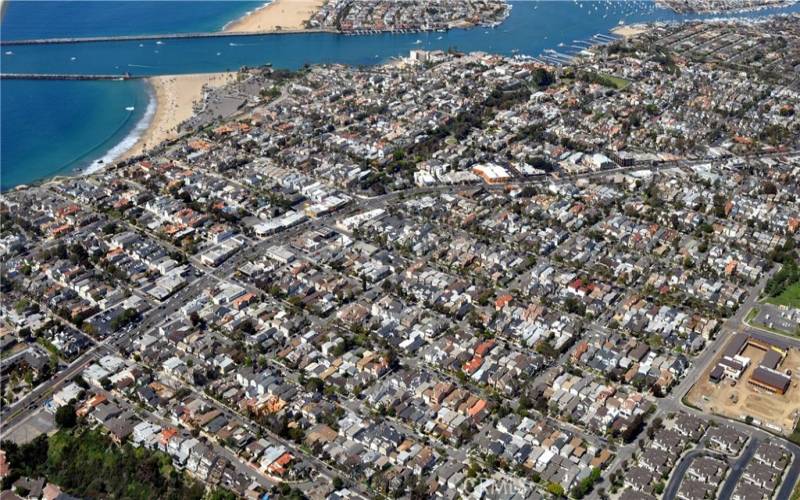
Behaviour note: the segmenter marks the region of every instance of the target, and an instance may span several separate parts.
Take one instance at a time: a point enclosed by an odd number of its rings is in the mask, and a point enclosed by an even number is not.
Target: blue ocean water
[[[1,159],[0,170],[0,189],[4,190],[22,184],[59,174],[68,174],[76,168],[84,167],[103,156],[126,138],[145,113],[149,100],[147,87],[136,81],[38,81],[3,80],[0,95],[2,110],[2,125],[0,129]]]
[[[171,0],[111,1],[28,1],[11,0],[2,21],[0,35],[5,40],[113,35],[151,34],[207,31],[218,31],[225,23],[261,6],[265,1],[177,1]]]
[[[150,98],[147,85],[140,81],[109,82],[1,80],[0,85],[0,112],[2,119],[0,130],[0,190],[85,168],[102,158],[133,143],[136,138],[131,136],[147,111]],[[219,30],[227,23],[263,5],[264,1],[117,1],[109,2],[87,1],[24,1],[12,0],[7,6],[0,24],[0,38],[7,40],[41,38],[186,32]],[[13,73],[12,63],[20,59],[15,56],[18,49],[3,49],[0,70]],[[47,55],[34,51],[31,61],[46,59]],[[83,59],[84,51],[82,46],[76,53]]]
[[[657,7],[652,1],[540,1],[514,2],[510,17],[497,28],[456,29],[445,32],[351,36],[331,34],[292,34],[239,37],[87,43],[4,47],[0,62],[3,72],[32,73],[119,74],[127,72],[138,76],[222,71],[269,63],[273,66],[292,69],[315,63],[377,64],[417,48],[477,50],[508,55],[517,53],[536,56],[549,49],[565,53],[573,51],[575,40],[586,40],[597,34],[606,34],[620,22],[675,21],[709,16],[681,15]],[[142,82],[37,82],[1,82],[3,143],[0,174],[3,189],[84,166],[100,156],[136,126],[132,115],[142,113],[143,104],[136,107],[134,114],[124,110],[145,93]],[[12,2],[0,29],[2,39],[22,39],[65,36],[212,31],[258,6],[258,2]],[[789,8],[764,10],[743,15],[749,17],[800,11],[800,4]],[[111,135],[109,122],[121,123],[125,123]],[[71,124],[71,130],[60,133],[58,125]],[[104,109],[102,118],[93,109]],[[22,118],[26,124],[16,126]]]

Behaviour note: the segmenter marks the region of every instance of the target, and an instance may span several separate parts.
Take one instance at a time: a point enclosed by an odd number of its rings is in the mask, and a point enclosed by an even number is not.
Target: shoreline
[[[156,127],[156,122],[161,122],[162,118],[158,116],[158,105],[146,124],[144,119],[147,114],[138,120],[129,133],[118,143],[107,148],[87,166],[80,167],[76,166],[62,170],[54,176],[47,176],[31,181],[16,185],[4,186],[0,191],[4,192],[27,186],[36,185],[53,179],[90,174],[108,167],[114,167],[117,163],[128,159],[145,151],[147,144],[153,147],[165,140],[178,136],[177,131],[173,137],[169,135],[160,139],[150,129]],[[625,36],[620,30],[633,29],[649,29],[660,23],[677,23],[694,21],[701,22],[711,22],[731,20],[740,20],[748,22],[760,22],[774,15],[784,15],[782,7],[776,12],[761,14],[752,18],[745,15],[729,15],[704,19],[689,20],[649,21],[644,23],[613,27],[608,32]],[[234,24],[257,15],[264,16],[268,8],[284,5],[293,0],[276,0],[266,4],[225,25],[225,34],[236,34],[230,30]],[[177,76],[162,76],[143,79],[155,95],[152,82],[158,79],[175,78],[181,78],[193,75],[179,75]],[[302,28],[302,32],[310,33],[324,31],[319,29],[308,29]],[[188,105],[188,114],[182,115],[188,118],[193,114],[192,106]],[[202,93],[199,85],[195,99],[202,98]],[[117,149],[125,149],[122,153],[112,155]],[[796,5],[798,1],[790,0],[787,5]],[[125,148],[120,148],[121,143],[129,144],[135,142]],[[288,31],[274,31],[273,34],[284,34]],[[130,140],[135,134],[139,134],[135,141]],[[150,103],[158,99],[151,99],[146,106],[150,107]],[[98,158],[103,160],[102,164],[97,165]],[[107,159],[112,156],[117,156],[111,160]],[[757,9],[762,12],[767,9]],[[139,127],[147,129],[142,131]],[[208,73],[211,75],[220,73]]]
[[[250,33],[254,32],[269,33],[288,31],[296,32],[307,30],[306,23],[324,4],[326,0],[273,0],[231,22],[222,27],[222,31],[229,33]]]
[[[148,113],[153,106],[150,118],[146,123],[147,113],[134,129],[131,136],[136,136],[136,141],[110,162],[106,162],[93,172],[112,162],[122,161],[144,153],[165,141],[176,139],[180,134],[177,128],[182,123],[194,115],[194,105],[203,99],[205,89],[223,86],[235,78],[236,72],[221,72],[219,73],[207,73],[150,77],[145,79],[151,97],[148,105]],[[92,173],[88,168],[86,173]]]
[[[147,100],[145,112],[128,133],[117,142],[106,148],[88,164],[65,167],[54,174],[44,176],[31,181],[0,188],[1,193],[45,185],[72,177],[88,176],[115,167],[121,162],[146,153],[164,142],[177,139],[181,135],[178,126],[195,115],[195,105],[205,99],[205,90],[221,87],[235,80],[239,72],[213,72],[205,73],[154,76],[139,79],[147,86]]]
[[[215,72],[183,75],[164,75],[144,78],[149,97],[146,112],[128,134],[85,167],[75,169],[67,173],[61,173],[11,187],[2,189],[3,192],[41,185],[68,177],[94,174],[136,156],[143,154],[164,142],[178,138],[180,134],[177,127],[195,114],[194,105],[204,97],[204,87],[221,87],[234,79],[237,72]],[[229,22],[220,29],[220,33],[241,34],[328,31],[307,29],[305,24],[327,0],[272,0],[239,18]]]
[[[96,159],[88,166],[79,171],[81,175],[88,175],[102,170],[106,166],[124,158],[128,151],[132,149],[141,139],[146,133],[153,122],[157,108],[157,104],[155,94],[152,87],[146,79],[143,79],[144,84],[147,88],[147,102],[145,112],[137,122],[129,133],[105,152],[101,157]]]

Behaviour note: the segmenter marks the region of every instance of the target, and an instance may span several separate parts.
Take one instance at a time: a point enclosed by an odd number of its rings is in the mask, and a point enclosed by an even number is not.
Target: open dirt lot
[[[698,381],[686,395],[689,403],[706,411],[730,418],[743,419],[748,415],[754,419],[754,423],[760,423],[770,429],[787,435],[792,432],[796,417],[800,412],[800,379],[797,374],[800,369],[800,352],[792,348],[779,369],[792,369],[793,377],[789,390],[783,395],[773,394],[753,386],[748,381],[752,372],[764,356],[764,351],[748,345],[742,355],[751,359],[751,363],[739,381],[734,384],[729,380],[724,380],[716,384],[709,380],[709,374],[716,364],[716,360],[708,366]]]

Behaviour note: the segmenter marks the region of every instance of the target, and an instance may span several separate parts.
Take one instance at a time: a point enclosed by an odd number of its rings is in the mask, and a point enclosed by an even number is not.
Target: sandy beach
[[[212,87],[220,87],[235,78],[236,73],[217,73],[150,77],[148,81],[155,93],[157,105],[152,121],[147,130],[131,149],[125,152],[121,159],[128,158],[142,153],[166,140],[170,140],[178,137],[177,126],[194,114],[193,105],[202,98],[202,90],[204,86]]]
[[[633,37],[640,34],[647,32],[648,28],[644,25],[627,25],[625,26],[620,26],[612,29],[611,32],[622,37],[627,38]]]
[[[285,30],[300,30],[305,29],[305,22],[324,4],[326,0],[273,0],[272,2],[231,23],[225,27],[225,31],[232,32],[271,32]]]

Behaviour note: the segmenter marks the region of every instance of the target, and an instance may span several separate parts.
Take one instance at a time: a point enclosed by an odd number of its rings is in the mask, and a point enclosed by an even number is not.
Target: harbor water
[[[648,1],[516,1],[507,20],[498,26],[422,33],[389,33],[362,35],[319,33],[34,45],[3,46],[2,73],[71,74],[130,74],[137,76],[214,72],[268,64],[281,68],[297,69],[305,64],[334,63],[374,65],[417,49],[443,49],[564,58],[590,43],[602,42],[619,23],[668,22],[715,17],[676,14]],[[100,158],[110,160],[135,140],[153,107],[144,81],[50,81],[4,80],[0,84],[2,123],[0,178],[3,189],[86,168]],[[2,40],[215,31],[262,3],[189,1],[169,2],[16,2],[12,0],[2,22]],[[768,15],[799,12],[799,5],[741,14],[755,20]]]

